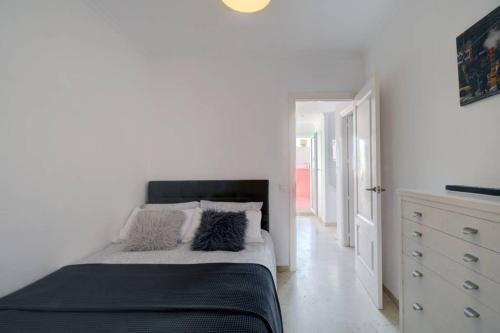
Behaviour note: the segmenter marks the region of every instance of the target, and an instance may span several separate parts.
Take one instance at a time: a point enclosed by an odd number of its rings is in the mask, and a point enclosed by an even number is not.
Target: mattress
[[[273,242],[270,234],[266,231],[262,229],[263,243],[247,243],[245,249],[239,252],[217,251],[206,252],[204,251],[192,251],[189,244],[180,244],[176,249],[165,251],[157,251],[135,252],[123,251],[125,245],[121,243],[114,243],[109,245],[103,249],[77,262],[76,264],[104,263],[109,264],[188,264],[211,263],[250,263],[263,265],[270,271],[276,284],[276,262]]]

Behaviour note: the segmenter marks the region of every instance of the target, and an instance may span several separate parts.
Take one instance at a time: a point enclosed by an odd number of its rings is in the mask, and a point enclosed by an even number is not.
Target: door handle
[[[386,191],[386,189],[381,187],[382,186],[375,186],[373,187],[364,189],[367,191],[375,192],[375,193],[379,194]]]

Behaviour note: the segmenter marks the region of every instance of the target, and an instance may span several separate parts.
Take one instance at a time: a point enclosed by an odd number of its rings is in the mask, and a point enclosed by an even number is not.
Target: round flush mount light
[[[224,4],[228,6],[230,8],[236,11],[244,13],[252,13],[257,12],[264,9],[264,8],[268,6],[271,1],[272,0],[222,0]]]

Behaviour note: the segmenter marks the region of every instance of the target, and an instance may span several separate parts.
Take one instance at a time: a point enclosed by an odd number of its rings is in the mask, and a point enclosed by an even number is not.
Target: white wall
[[[146,96],[146,65],[137,53],[82,2],[61,0],[39,1],[12,1],[0,1],[0,253],[0,296],[18,288],[105,245],[133,206],[144,201],[147,172],[148,123],[150,119],[149,100]]]
[[[144,201],[146,181],[150,179],[217,179],[270,178],[271,230],[275,241],[279,265],[289,265],[288,166],[288,97],[291,92],[356,91],[363,80],[364,70],[361,57],[330,52],[306,53],[289,58],[215,57],[196,57],[144,62],[143,57],[115,32],[112,22],[94,12],[91,1],[74,0],[26,1],[5,0],[0,3],[0,152],[1,156],[0,173],[0,296],[16,289],[107,244],[133,207]],[[153,81],[149,81],[150,68],[154,70]],[[285,191],[279,191],[279,185],[285,185]]]
[[[215,179],[266,178],[270,180],[270,219],[271,229],[277,252],[278,265],[289,265],[289,220],[288,193],[279,191],[279,184],[289,186],[288,171],[288,96],[292,92],[335,91],[356,91],[363,81],[364,71],[362,60],[356,56],[335,57],[334,53],[313,54],[287,58],[254,58],[247,56],[194,57],[179,59],[173,58],[158,62],[153,65],[156,70],[155,86],[157,90],[157,127],[154,132],[156,142],[152,176],[157,179]]]
[[[373,37],[373,42],[367,54],[367,77],[377,73],[381,85],[382,159],[383,163],[382,180],[388,191],[383,198],[383,227],[384,283],[393,293],[398,294],[398,274],[400,246],[400,222],[397,215],[397,204],[395,190],[399,188],[413,188],[433,190],[442,190],[446,184],[464,184],[495,187],[500,187],[499,161],[500,133],[498,129],[500,122],[500,96],[493,97],[466,107],[459,107],[457,66],[455,38],[499,5],[497,0],[468,1],[462,0],[423,1],[404,1],[395,6],[393,18],[386,20],[386,26]]]

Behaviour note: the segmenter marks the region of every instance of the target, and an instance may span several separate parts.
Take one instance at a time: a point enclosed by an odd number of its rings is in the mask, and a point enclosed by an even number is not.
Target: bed
[[[148,203],[174,203],[203,200],[243,202],[260,201],[264,203],[262,209],[262,235],[265,243],[248,244],[242,252],[193,252],[186,243],[171,251],[125,252],[122,244],[112,244],[73,265],[66,266],[42,279],[0,300],[0,332],[7,332],[219,332],[264,332],[279,333],[283,331],[280,308],[276,290],[276,279],[274,249],[269,233],[268,180],[240,180],[236,181],[153,181],[148,184]]]
[[[239,252],[217,251],[213,252],[193,251],[190,248],[190,244],[180,244],[176,249],[167,251],[157,251],[129,252],[123,251],[124,245],[119,243],[117,244],[111,244],[104,249],[93,254],[79,261],[78,264],[95,264],[99,263],[104,264],[192,264],[215,263],[248,263],[259,264],[266,267],[272,274],[274,282],[276,282],[276,266],[273,242],[270,235],[267,231],[262,230],[262,236],[265,243],[254,243],[246,244],[246,248]]]

